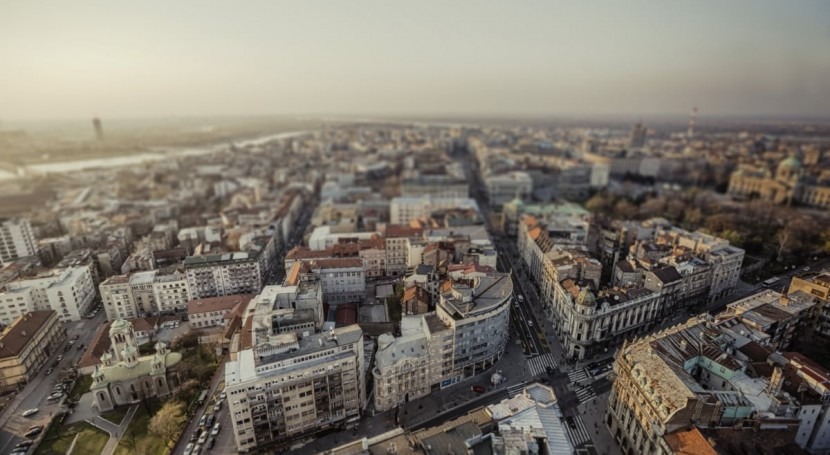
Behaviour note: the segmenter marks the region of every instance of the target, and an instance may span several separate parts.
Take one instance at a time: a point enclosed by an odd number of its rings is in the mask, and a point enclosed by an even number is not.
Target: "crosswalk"
[[[591,441],[587,430],[580,416],[576,415],[565,419],[572,419],[565,422],[565,427],[569,437],[574,447],[577,447],[587,442]]]
[[[526,382],[516,384],[512,385],[507,388],[508,396],[511,398],[522,393],[526,385]]]
[[[593,387],[588,386],[580,388],[576,391],[576,395],[578,399],[580,404],[581,404],[594,398],[596,395],[595,390],[594,392]]]
[[[527,360],[528,366],[530,370],[532,376],[536,376],[547,372],[546,371],[547,367],[555,368],[557,367],[557,363],[552,353],[545,354],[534,357]]]
[[[579,370],[568,372],[569,382],[574,383],[588,380],[590,377],[587,368],[583,368]]]

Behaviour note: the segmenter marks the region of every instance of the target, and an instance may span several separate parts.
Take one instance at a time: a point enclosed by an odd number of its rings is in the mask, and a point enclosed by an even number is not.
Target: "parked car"
[[[57,356],[56,361],[59,362],[63,360],[63,356],[62,354]]]
[[[45,375],[49,375],[54,371],[51,367],[46,370]]]
[[[216,414],[212,414],[208,416],[205,427],[208,428],[212,427],[214,423],[216,416]]]
[[[24,411],[22,414],[23,417],[28,417],[33,415],[39,412],[39,410],[38,408],[35,408]]]
[[[198,429],[191,435],[190,442],[196,442],[198,439],[201,433],[201,431],[202,430]]]
[[[223,392],[219,395],[219,400],[225,400],[226,398],[226,394],[227,393]]]
[[[210,433],[210,435],[215,437],[216,436],[218,435],[221,429],[221,425],[218,421],[213,427]]]
[[[200,445],[205,444],[207,440],[208,436],[208,432],[206,431],[204,432],[203,432],[199,438],[197,443]]]
[[[193,454],[194,446],[194,442],[193,444],[192,442],[187,444],[184,450],[184,455],[191,455]]]
[[[80,351],[84,349],[85,345],[83,343],[81,344],[77,347],[77,350]]]
[[[206,415],[202,415],[201,420],[200,418],[198,426],[201,428],[205,427],[207,420],[207,415],[205,414]]]
[[[36,425],[29,427],[27,430],[27,434],[30,433],[39,434],[43,429],[43,425]]]
[[[192,455],[199,455],[201,452],[201,448],[203,447],[199,444],[195,444],[193,450]]]
[[[475,385],[471,386],[471,388],[472,391],[478,393],[483,393],[486,391],[485,387],[484,387],[480,385]]]
[[[216,438],[215,437],[211,437],[207,442],[206,448],[208,449],[212,449],[215,445]]]
[[[222,401],[218,401],[214,404],[213,409],[214,413],[218,412],[221,408]]]
[[[18,448],[27,448],[32,445],[34,444],[34,440],[28,439],[25,440],[19,443],[15,446],[16,450]]]

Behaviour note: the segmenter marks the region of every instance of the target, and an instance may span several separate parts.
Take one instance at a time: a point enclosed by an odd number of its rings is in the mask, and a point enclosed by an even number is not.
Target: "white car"
[[[33,415],[39,412],[39,409],[37,408],[33,408],[35,409],[30,409],[23,412],[22,415],[24,417],[28,417]]]
[[[200,445],[202,445],[206,443],[208,435],[208,432],[206,431],[202,433],[197,442]]]
[[[190,455],[193,453],[194,445],[193,443],[188,443],[185,448],[184,451],[184,455]]]
[[[215,437],[216,436],[218,435],[221,429],[221,425],[218,421],[214,426],[210,433],[210,435]]]

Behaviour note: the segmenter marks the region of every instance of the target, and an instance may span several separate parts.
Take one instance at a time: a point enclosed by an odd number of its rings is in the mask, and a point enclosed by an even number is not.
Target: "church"
[[[779,163],[774,174],[768,169],[763,166],[757,166],[743,165],[731,175],[728,192],[732,197],[742,197],[757,198],[775,204],[797,204],[814,207],[830,208],[830,173],[822,172],[816,175],[809,172],[795,156],[790,156]]]
[[[94,406],[101,412],[107,411],[119,406],[138,402],[145,398],[166,396],[172,394],[178,384],[175,368],[182,358],[180,353],[170,352],[163,342],[156,342],[154,355],[139,356],[134,329],[131,323],[120,318],[113,323],[109,331],[112,346],[101,357],[101,363],[92,374],[93,382],[90,389],[94,396]]]

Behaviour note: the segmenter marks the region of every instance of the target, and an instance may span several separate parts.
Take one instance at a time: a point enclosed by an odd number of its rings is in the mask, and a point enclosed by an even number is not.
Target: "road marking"
[[[568,375],[570,382],[574,383],[582,381],[589,379],[589,375],[586,368],[582,368],[582,369],[574,371],[569,372]]]
[[[553,354],[548,353],[539,356],[528,359],[528,364],[530,368],[532,376],[534,376],[546,373],[546,367],[556,368],[557,364]]]
[[[573,429],[567,422],[563,422],[569,437],[574,447],[578,446],[591,441],[590,437],[584,424],[582,421],[581,416],[577,415],[572,417],[575,427]]]

